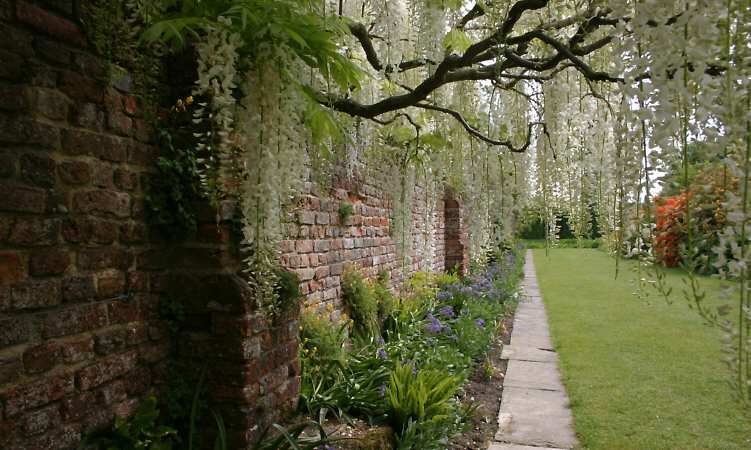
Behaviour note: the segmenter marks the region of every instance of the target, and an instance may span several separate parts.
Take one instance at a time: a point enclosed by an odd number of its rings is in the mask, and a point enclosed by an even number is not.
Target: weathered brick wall
[[[464,220],[462,207],[459,200],[452,190],[447,190],[444,198],[445,242],[446,246],[444,250],[445,260],[444,262],[445,270],[452,270],[456,269],[457,273],[464,274],[469,266],[469,245],[466,225]]]
[[[229,448],[245,448],[257,439],[265,427],[281,420],[297,406],[300,382],[300,367],[297,355],[299,344],[299,309],[293,304],[270,325],[258,310],[247,283],[241,276],[242,268],[241,258],[229,243],[231,239],[231,223],[234,213],[232,205],[227,203],[220,210],[220,224],[216,222],[216,211],[204,207],[199,217],[199,230],[196,236],[178,247],[156,248],[144,255],[144,263],[148,269],[163,271],[159,290],[162,295],[182,305],[185,315],[179,331],[174,337],[176,350],[173,359],[181,370],[192,371],[194,381],[204,374],[204,386],[213,409],[221,414],[227,428]],[[202,428],[202,438],[211,438],[215,429],[213,419],[207,416]]]
[[[143,270],[140,259],[148,240],[142,209],[142,176],[153,163],[155,151],[151,144],[151,129],[141,115],[134,97],[111,87],[102,61],[90,52],[84,35],[73,20],[72,2],[51,2],[55,7],[6,0],[0,3],[0,185],[0,449],[72,448],[86,430],[109,423],[115,415],[129,415],[159,378],[169,352],[169,342],[156,316],[157,295],[152,292],[150,273]]]
[[[404,278],[418,271],[442,271],[453,266],[446,265],[447,258],[454,257],[456,252],[465,248],[458,243],[461,237],[458,218],[451,223],[457,226],[448,231],[445,226],[444,211],[445,198],[443,192],[434,193],[419,184],[413,185],[411,226],[408,232],[404,268],[398,254],[395,237],[391,235],[392,202],[383,188],[384,180],[372,174],[364,176],[336,181],[329,195],[320,195],[309,183],[300,208],[294,212],[287,229],[287,239],[281,242],[282,264],[298,273],[302,282],[301,290],[306,296],[306,304],[322,311],[329,302],[337,312],[342,312],[341,273],[347,265],[357,265],[369,278],[375,278],[381,270],[388,272],[392,288],[398,287]],[[344,202],[353,205],[354,214],[341,224],[338,209]],[[458,214],[460,210],[457,201],[451,196],[452,212]],[[436,195],[435,200],[426,197]],[[455,253],[447,254],[447,248]]]
[[[196,374],[205,369],[208,395],[227,423],[233,448],[241,448],[258,434],[259,429],[295,407],[299,390],[298,315],[294,307],[271,327],[260,316],[241,276],[241,259],[229,250],[228,208],[219,212],[224,221],[217,226],[215,211],[203,211],[198,234],[182,244],[168,246],[148,231],[144,215],[144,189],[157,155],[152,129],[127,84],[109,80],[104,60],[94,53],[77,23],[72,0],[38,1],[0,0],[0,183],[0,449],[74,448],[84,432],[110,424],[114,416],[130,416],[144,395],[161,391],[167,384],[170,363],[185,362]],[[288,239],[282,242],[282,262],[301,276],[301,288],[311,306],[330,302],[341,310],[340,274],[345,264],[358,263],[370,277],[385,269],[396,287],[403,273],[390,227],[391,204],[382,180],[369,176],[359,179],[342,178],[329,193],[315,193],[311,186],[289,224]],[[454,255],[462,235],[447,218],[456,211],[454,203],[446,207],[442,197],[430,208],[433,190],[414,185],[411,238],[407,248],[406,275],[417,270],[443,270]],[[179,334],[171,334],[159,314],[159,300],[166,297],[185,305],[186,319]],[[344,224],[339,223],[338,209],[343,200],[353,204],[356,213]]]

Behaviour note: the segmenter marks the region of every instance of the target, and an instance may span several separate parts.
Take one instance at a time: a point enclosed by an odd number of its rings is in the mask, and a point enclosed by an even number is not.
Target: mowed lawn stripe
[[[546,258],[544,250],[534,250],[534,258],[539,284],[548,312],[553,343],[559,352],[564,381],[571,400],[576,429],[583,447],[593,449],[751,449],[751,421],[740,404],[734,400],[732,390],[727,383],[729,372],[722,360],[721,332],[704,325],[696,313],[690,310],[679,294],[669,306],[654,291],[647,301],[633,296],[635,276],[630,262],[623,262],[618,279],[614,279],[614,260],[602,251],[587,249],[553,249]],[[704,282],[710,297],[717,297],[719,282],[708,278]],[[672,270],[667,277],[678,294],[682,285],[678,273]]]

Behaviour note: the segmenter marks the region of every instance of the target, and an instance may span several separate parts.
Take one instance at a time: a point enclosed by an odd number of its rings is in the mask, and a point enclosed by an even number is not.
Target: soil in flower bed
[[[447,448],[452,450],[467,449],[487,449],[497,430],[497,417],[500,405],[503,389],[502,385],[507,366],[507,361],[501,359],[503,345],[509,345],[513,322],[513,315],[504,318],[501,339],[494,343],[487,357],[487,363],[484,361],[479,364],[463,390],[462,402],[468,402],[474,404],[477,408],[474,416],[467,426],[467,431],[462,435],[452,439]]]

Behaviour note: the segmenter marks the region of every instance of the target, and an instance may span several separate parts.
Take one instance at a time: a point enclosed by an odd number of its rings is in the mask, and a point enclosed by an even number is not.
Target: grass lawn
[[[546,258],[544,250],[534,250],[534,259],[539,283],[548,312],[553,341],[559,352],[564,381],[570,398],[577,433],[584,448],[596,449],[751,449],[751,421],[739,404],[735,402],[731,388],[726,383],[729,373],[722,360],[721,333],[704,325],[698,315],[689,309],[679,293],[670,307],[655,292],[647,302],[632,295],[634,275],[624,263],[618,279],[614,281],[614,260],[601,251],[588,249],[553,249]],[[678,294],[681,286],[679,274],[672,271],[668,276]],[[710,293],[718,288],[717,280],[707,279],[705,284]]]

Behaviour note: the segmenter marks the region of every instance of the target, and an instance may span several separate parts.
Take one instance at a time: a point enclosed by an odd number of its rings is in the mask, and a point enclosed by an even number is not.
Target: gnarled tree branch
[[[544,133],[547,134],[547,128],[545,122],[530,122],[528,125],[528,132],[524,144],[516,148],[510,140],[501,140],[490,138],[468,123],[461,113],[451,109],[424,103],[418,103],[413,106],[418,108],[435,111],[450,115],[456,119],[463,127],[469,133],[479,139],[493,146],[502,146],[508,148],[510,152],[523,153],[528,148],[531,143],[532,130],[534,126],[542,126]]]
[[[548,5],[549,0],[519,0],[511,6],[506,17],[490,35],[472,45],[461,55],[449,54],[435,64],[434,70],[415,86],[408,89],[406,93],[400,93],[371,104],[363,104],[351,98],[328,94],[320,94],[319,101],[336,110],[354,116],[372,119],[384,114],[415,106],[424,101],[437,89],[446,84],[465,81],[513,79],[518,73],[515,69],[521,69],[530,79],[547,80],[566,67],[573,66],[589,80],[614,82],[623,80],[605,73],[595,70],[581,58],[607,45],[613,38],[605,36],[587,45],[582,45],[586,38],[602,26],[614,24],[616,19],[609,18],[607,10],[589,10],[558,21],[545,24],[525,33],[512,35],[513,30],[526,12],[542,9]],[[370,33],[364,25],[352,21],[348,28],[360,43],[369,63],[373,68],[386,74],[396,71],[402,71],[427,65],[430,61],[418,60],[406,61],[394,66],[387,66],[382,63],[372,42]],[[556,51],[552,56],[533,58],[525,57],[532,40],[539,40]],[[580,25],[568,44],[544,32],[544,30],[561,30],[576,23]],[[461,28],[484,14],[484,8],[476,3],[462,18],[457,26]]]

